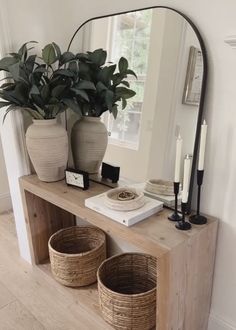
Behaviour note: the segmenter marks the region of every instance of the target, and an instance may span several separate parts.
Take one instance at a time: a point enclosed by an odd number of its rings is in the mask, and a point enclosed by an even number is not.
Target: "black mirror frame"
[[[80,25],[74,33],[69,43],[67,51],[68,49],[68,52],[74,39],[79,30],[87,23],[93,20],[98,19],[124,14],[132,12],[140,11],[159,8],[164,9],[168,9],[173,11],[182,16],[190,25],[196,34],[201,48],[203,60],[203,76],[201,88],[201,95],[199,104],[199,108],[197,124],[196,132],[195,137],[193,157],[192,164],[192,168],[190,180],[188,201],[187,206],[187,213],[191,213],[191,208],[193,189],[198,153],[200,137],[201,127],[204,108],[204,104],[206,91],[206,86],[208,73],[207,54],[205,45],[201,35],[197,27],[190,18],[183,13],[176,9],[166,6],[152,6],[150,7],[142,8],[109,14],[88,19]]]

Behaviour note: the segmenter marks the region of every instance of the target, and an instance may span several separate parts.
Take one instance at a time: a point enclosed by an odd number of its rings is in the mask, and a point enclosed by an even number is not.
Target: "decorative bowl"
[[[107,207],[114,210],[119,211],[131,211],[142,207],[145,203],[145,199],[144,194],[140,191],[134,188],[125,187],[121,187],[119,188],[111,189],[105,194],[105,198],[104,202]]]
[[[164,180],[155,179],[151,179],[147,181],[145,186],[145,190],[148,192],[159,195],[174,196],[173,182]],[[180,186],[180,191],[181,189],[181,184]]]

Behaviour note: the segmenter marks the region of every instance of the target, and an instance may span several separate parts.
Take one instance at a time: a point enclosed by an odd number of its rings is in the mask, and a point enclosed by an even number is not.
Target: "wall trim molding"
[[[12,205],[10,193],[8,192],[4,193],[0,193],[0,213],[2,213],[6,211],[8,211],[12,209]]]
[[[10,197],[10,193],[8,192],[4,193],[0,193],[0,199],[10,198],[8,197]]]
[[[210,316],[209,321],[208,330],[236,330],[236,325],[234,325],[229,321],[225,320],[222,316],[218,315],[214,314],[216,313],[211,313]]]

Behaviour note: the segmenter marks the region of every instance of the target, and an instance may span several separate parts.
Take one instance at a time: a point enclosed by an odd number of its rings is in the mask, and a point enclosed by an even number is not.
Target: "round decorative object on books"
[[[52,182],[62,180],[65,176],[65,170],[67,165],[68,157],[68,138],[66,130],[58,123],[57,124],[57,119],[46,119],[42,120],[33,120],[33,124],[29,126],[29,127],[26,133],[26,144],[29,155],[36,172],[40,180],[47,182]]]
[[[99,266],[106,259],[106,236],[104,232],[98,228],[94,227],[82,227],[74,226],[65,229],[61,229],[51,236],[48,243],[52,273],[57,281],[66,286],[77,287],[89,285],[97,281],[96,274]]]
[[[156,325],[156,285],[157,271],[156,258],[150,255],[139,253],[125,253],[110,258],[104,261],[99,268],[97,276],[98,278],[98,286],[100,306],[102,313],[104,319],[116,329],[133,330],[150,330]]]
[[[106,128],[104,124],[100,121],[100,117],[83,116],[80,120],[76,121],[72,129],[71,136],[71,140],[72,152],[74,161],[75,169],[85,171],[90,174],[94,174],[98,173],[100,167],[107,147],[108,139],[108,133]]]
[[[145,199],[144,194],[140,191],[134,188],[125,187],[121,187],[121,188],[112,189],[105,193],[105,197],[104,202],[107,207],[114,210],[119,211],[131,211],[143,207],[145,203]]]

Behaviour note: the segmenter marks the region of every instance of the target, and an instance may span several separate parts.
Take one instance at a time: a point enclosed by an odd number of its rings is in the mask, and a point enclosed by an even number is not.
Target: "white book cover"
[[[130,211],[118,211],[110,209],[104,204],[105,195],[104,193],[99,195],[89,198],[85,200],[85,206],[114,220],[128,227],[133,225],[138,222],[139,222],[148,217],[157,213],[163,209],[163,203],[157,200],[145,196],[145,202],[144,206],[138,209]]]

